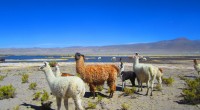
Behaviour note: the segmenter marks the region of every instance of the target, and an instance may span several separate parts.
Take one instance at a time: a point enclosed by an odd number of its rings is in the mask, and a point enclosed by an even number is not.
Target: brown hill
[[[0,54],[5,54],[24,55],[60,55],[73,54],[76,52],[80,52],[86,54],[101,54],[105,55],[114,54],[132,54],[136,52],[139,52],[145,54],[185,54],[189,55],[196,54],[200,54],[200,40],[191,40],[184,38],[177,38],[179,39],[161,41],[157,42],[147,43],[129,44],[121,45],[99,46],[80,47],[76,47],[56,48],[1,48],[0,50]]]

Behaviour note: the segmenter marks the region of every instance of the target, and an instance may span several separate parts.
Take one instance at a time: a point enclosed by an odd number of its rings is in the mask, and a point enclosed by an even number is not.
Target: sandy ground
[[[142,92],[128,96],[124,96],[118,97],[123,93],[121,90],[121,81],[118,77],[117,84],[117,90],[114,94],[113,98],[109,99],[106,96],[110,95],[107,93],[108,87],[105,83],[104,90],[100,92],[103,97],[102,101],[96,105],[96,110],[106,109],[107,110],[120,110],[123,103],[129,104],[129,110],[168,110],[172,109],[181,110],[200,110],[200,105],[191,105],[178,103],[184,98],[180,97],[183,88],[186,86],[184,81],[177,76],[181,75],[188,78],[192,78],[197,77],[197,72],[193,69],[193,65],[192,61],[173,61],[165,63],[165,62],[160,63],[156,63],[152,64],[164,69],[164,77],[174,77],[175,81],[172,86],[163,85],[163,89],[161,93],[161,91],[154,91],[152,96],[145,96],[146,88],[144,88]],[[39,65],[40,67],[44,63],[0,63],[0,75],[8,75],[3,81],[0,81],[0,86],[11,84],[16,88],[16,97],[8,99],[0,100],[0,110],[13,110],[14,107],[19,106],[20,110],[29,110],[34,109],[38,110],[41,105],[39,100],[32,100],[34,92],[46,90],[50,94],[50,90],[47,83],[45,76],[43,72],[38,70]],[[62,62],[64,63],[59,63],[60,65],[61,72],[66,72],[76,74],[75,67],[75,63],[68,63]],[[83,106],[86,108],[88,107],[88,102],[97,102],[97,96],[94,100],[92,97],[89,97],[89,89],[86,83],[86,91],[85,96],[82,101]],[[23,73],[29,74],[29,82],[24,84],[21,83],[21,74],[25,74]],[[37,90],[29,90],[28,88],[30,83],[35,82],[37,83]],[[51,95],[49,100],[53,102],[51,109],[56,109],[56,101],[55,97]],[[75,110],[74,102],[71,98],[69,101],[69,110]],[[125,70],[132,70],[132,63],[125,63]],[[127,87],[131,89],[131,85],[130,81],[127,81]],[[65,110],[63,103],[61,109]],[[113,64],[119,65],[119,63],[115,63]],[[95,64],[93,63],[86,63],[89,64]]]

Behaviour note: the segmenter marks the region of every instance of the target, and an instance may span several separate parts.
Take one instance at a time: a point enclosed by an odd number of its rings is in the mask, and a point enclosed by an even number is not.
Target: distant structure
[[[0,62],[2,63],[5,62],[5,58],[0,58]]]
[[[115,62],[116,61],[116,57],[112,57],[111,60],[111,61]]]
[[[98,60],[101,60],[103,58],[99,57],[98,56]]]

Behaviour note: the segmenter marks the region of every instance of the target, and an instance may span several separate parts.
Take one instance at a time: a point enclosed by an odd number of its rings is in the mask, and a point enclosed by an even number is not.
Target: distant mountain
[[[189,55],[196,54],[200,54],[200,40],[190,40],[186,38],[179,38],[172,40],[168,40],[156,42],[148,43],[129,44],[119,45],[99,46],[80,47],[74,46],[75,47],[57,48],[0,48],[0,54],[4,54],[23,55],[66,55],[73,54],[77,52],[80,52],[86,54],[92,54],[97,55],[97,54],[101,55],[105,55],[116,54],[114,55],[121,54],[132,54],[136,52],[142,53],[145,54],[155,54],[153,55],[162,54],[185,54]]]

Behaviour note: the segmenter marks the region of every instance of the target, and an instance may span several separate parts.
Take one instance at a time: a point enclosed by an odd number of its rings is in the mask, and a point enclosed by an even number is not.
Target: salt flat
[[[113,98],[109,99],[105,96],[108,96],[108,87],[105,83],[104,90],[100,92],[103,97],[102,102],[97,104],[96,110],[104,109],[113,110],[117,110],[121,109],[121,105],[126,102],[130,106],[129,110],[161,110],[159,109],[166,110],[172,109],[181,110],[199,110],[200,105],[196,105],[180,104],[180,101],[184,98],[181,97],[182,89],[186,87],[186,83],[182,80],[180,80],[179,75],[189,78],[194,78],[198,76],[196,71],[193,68],[193,62],[190,60],[183,60],[171,61],[171,64],[162,60],[157,63],[150,63],[156,66],[163,68],[164,72],[164,77],[174,77],[175,81],[172,86],[163,85],[163,89],[162,92],[158,91],[153,91],[153,96],[145,96],[146,88],[142,89],[144,90],[138,94],[134,94],[129,96],[119,96],[123,93],[121,90],[121,81],[118,76],[117,83],[117,90],[114,94]],[[38,109],[41,105],[39,100],[33,100],[33,94],[38,91],[46,90],[50,94],[50,90],[49,88],[43,72],[38,70],[39,65],[40,66],[44,64],[41,61],[36,63],[0,63],[0,75],[7,75],[7,77],[2,81],[0,83],[1,86],[11,84],[16,88],[16,97],[8,99],[0,100],[0,106],[2,110],[9,109],[13,109],[13,107],[19,106],[20,110],[34,109]],[[75,62],[68,63],[64,62],[59,62],[61,72],[71,73],[76,75]],[[87,84],[85,84],[86,90],[85,96],[83,99],[83,105],[86,109],[88,106],[89,101],[93,103],[97,102],[97,96],[95,100],[90,97],[89,92],[89,88]],[[21,74],[25,74],[23,73],[29,74],[29,82],[22,84],[21,81]],[[29,90],[28,87],[31,82],[37,82],[37,90]],[[51,95],[49,100],[53,102],[51,109],[56,109],[56,101],[55,97]],[[69,101],[69,106],[70,110],[75,110],[74,102],[71,98]],[[132,70],[132,63],[125,63],[125,70]],[[131,89],[131,85],[130,81],[127,81],[127,87]],[[119,63],[117,62],[111,64],[119,65]],[[63,103],[61,109],[65,110]],[[85,63],[88,64],[97,64],[95,63]],[[100,64],[105,64],[103,63],[97,63]],[[52,68],[53,70],[56,68]]]

